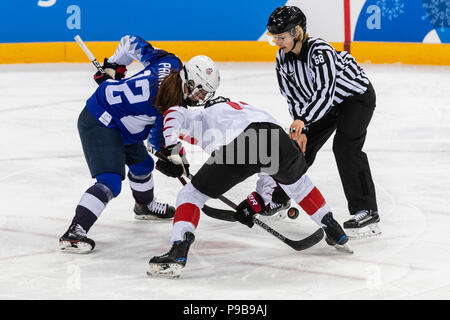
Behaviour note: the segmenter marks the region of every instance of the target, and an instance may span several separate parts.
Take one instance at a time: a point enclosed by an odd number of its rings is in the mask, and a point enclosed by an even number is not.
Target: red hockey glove
[[[255,214],[263,213],[265,209],[264,202],[263,198],[257,192],[253,192],[248,195],[246,199],[241,202],[238,206],[235,213],[235,219],[240,222],[246,225],[250,228],[254,225],[253,218]]]

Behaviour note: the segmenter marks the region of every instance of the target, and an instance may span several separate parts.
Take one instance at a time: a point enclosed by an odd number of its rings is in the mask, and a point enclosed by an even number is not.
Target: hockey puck
[[[290,219],[296,219],[299,215],[299,210],[297,209],[298,208],[292,207],[288,210],[287,215]]]

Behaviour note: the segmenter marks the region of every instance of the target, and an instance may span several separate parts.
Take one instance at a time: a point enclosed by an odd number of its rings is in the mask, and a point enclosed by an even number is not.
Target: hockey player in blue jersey
[[[75,215],[69,228],[59,241],[60,250],[79,253],[91,252],[94,248],[95,242],[87,237],[87,233],[106,207],[108,202],[120,194],[122,182],[125,178],[125,165],[129,169],[127,175],[135,202],[134,210],[136,219],[172,219],[176,208],[167,204],[156,201],[154,194],[154,184],[152,174],[154,167],[154,160],[148,153],[144,144],[145,139],[154,149],[159,150],[164,142],[162,133],[163,125],[163,117],[153,105],[161,82],[179,80],[177,88],[186,105],[195,105],[213,94],[219,83],[196,88],[186,85],[193,73],[186,69],[177,56],[155,47],[140,37],[124,36],[113,56],[104,60],[103,68],[107,74],[97,73],[93,76],[99,87],[88,100],[78,119],[78,128],[85,158],[92,177],[97,180],[83,195],[75,210]],[[125,78],[126,67],[135,60],[142,64],[145,68],[129,78]],[[177,77],[166,77],[170,74],[176,74]]]

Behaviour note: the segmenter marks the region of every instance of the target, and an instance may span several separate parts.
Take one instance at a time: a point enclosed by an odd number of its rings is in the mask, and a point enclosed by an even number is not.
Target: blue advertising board
[[[395,42],[423,42],[429,33],[434,33],[437,42],[446,43],[450,43],[450,0],[367,0],[362,9],[359,16],[354,34],[354,41],[372,41]]]
[[[234,0],[221,1],[199,0],[179,0],[165,1],[143,0],[114,1],[106,0],[39,0],[29,1],[19,0],[1,0],[0,5],[0,43],[36,42],[53,42],[72,41],[75,34],[80,34],[85,41],[117,41],[123,34],[138,34],[147,39],[157,41],[236,40],[257,40],[263,34],[270,13],[277,7],[287,2],[283,0],[256,0],[252,1]]]

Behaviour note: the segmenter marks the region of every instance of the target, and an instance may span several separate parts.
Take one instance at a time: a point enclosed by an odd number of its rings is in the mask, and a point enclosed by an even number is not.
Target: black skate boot
[[[262,216],[271,216],[277,220],[285,218],[287,216],[286,212],[279,212],[289,209],[291,201],[289,197],[278,184],[274,189],[272,193],[272,198],[270,202],[266,205],[264,213],[261,213]]]
[[[287,201],[283,203],[279,203],[271,201],[266,205],[265,210],[265,211],[260,213],[262,217],[263,216],[271,217],[277,220],[279,219],[283,219],[287,216],[285,211],[283,211],[289,209],[291,201],[289,200]]]
[[[181,273],[181,269],[185,267],[187,261],[187,257],[190,246],[194,242],[195,238],[194,234],[190,232],[186,232],[184,235],[184,240],[174,242],[169,252],[163,255],[153,257],[149,262],[149,270],[146,274],[153,276],[167,277],[171,278],[175,278],[179,277]]]
[[[82,253],[88,253],[92,251],[95,246],[95,242],[91,239],[86,236],[86,232],[79,224],[73,223],[66,232],[59,240],[59,248],[65,252]]]
[[[334,246],[337,250],[353,253],[353,250],[349,247],[347,243],[349,239],[338,222],[334,219],[331,212],[329,212],[322,218],[321,223],[325,225],[323,228],[326,234],[326,241],[328,245]]]
[[[165,203],[160,203],[155,199],[149,204],[143,204],[136,202],[134,208],[135,218],[139,220],[163,220],[172,219],[175,214],[175,208]]]
[[[380,218],[377,211],[373,210],[360,210],[349,219],[343,225],[350,237],[355,238],[361,238],[379,235],[381,231],[378,225]]]

